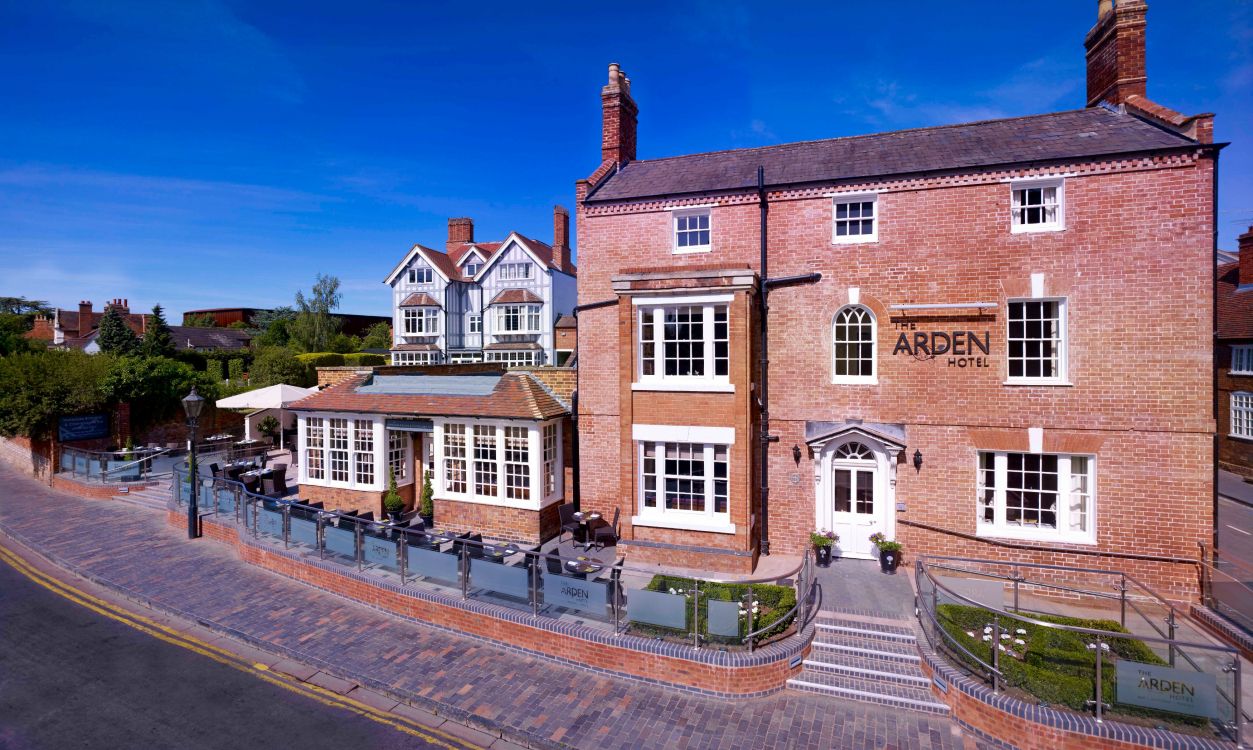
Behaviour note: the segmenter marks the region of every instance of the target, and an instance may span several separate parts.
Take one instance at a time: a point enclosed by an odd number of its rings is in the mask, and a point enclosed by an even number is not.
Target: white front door
[[[826,447],[822,452],[818,464],[818,527],[832,530],[840,537],[834,551],[836,555],[855,558],[873,558],[876,552],[869,536],[881,532],[890,538],[889,520],[892,516],[887,477],[889,469],[887,457],[883,451],[872,448],[868,442],[851,440]]]

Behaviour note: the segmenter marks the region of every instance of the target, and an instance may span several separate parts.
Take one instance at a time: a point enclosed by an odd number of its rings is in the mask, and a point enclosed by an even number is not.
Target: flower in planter
[[[992,640],[992,636],[991,635],[987,635],[985,634],[982,638],[982,640],[986,642]]]
[[[975,631],[971,630],[972,631],[966,631],[966,633],[969,637],[974,638],[976,634],[975,635]]]
[[[1027,631],[1026,630],[1022,628],[1018,628],[1015,632],[1019,635],[1026,635]]]
[[[877,546],[887,540],[884,534],[880,532],[876,532],[869,536],[869,540],[873,544]]]
[[[1103,651],[1109,651],[1110,647],[1108,643],[1103,643],[1102,642],[1101,647]]]
[[[678,592],[672,587],[667,591],[672,595],[676,595]]]
[[[990,634],[993,630],[992,626],[989,625],[984,628],[983,632],[986,634]]]
[[[1001,640],[1006,640],[1011,638],[1011,634],[1007,633],[1001,633],[1000,636]]]
[[[1020,638],[1016,638],[1013,642],[1017,645],[1025,645],[1025,641],[1024,640]]]
[[[839,543],[839,536],[833,531],[823,529],[811,532],[811,545],[815,547],[829,547]]]

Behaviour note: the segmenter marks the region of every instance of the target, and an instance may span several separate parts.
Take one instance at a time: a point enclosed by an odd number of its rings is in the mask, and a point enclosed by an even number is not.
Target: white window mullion
[[[1071,470],[1071,457],[1067,455],[1061,455],[1058,459],[1058,495],[1056,520],[1057,524],[1057,530],[1064,533],[1070,531],[1070,511],[1073,488],[1073,478]]]
[[[497,479],[496,483],[497,499],[503,502],[507,497],[507,491],[506,486],[508,482],[505,451],[504,427],[497,424],[494,428],[494,432],[496,447],[495,457],[497,466],[496,471]]]
[[[704,466],[705,488],[704,514],[708,517],[712,518],[714,514],[714,488],[715,484],[714,469],[714,448],[713,444],[706,443],[703,448],[703,460]],[[706,308],[706,312],[709,313],[709,308]]]
[[[1006,494],[1008,458],[1005,452],[996,452],[994,460],[994,471],[996,486],[995,495],[994,528],[1003,529],[1006,525]]]

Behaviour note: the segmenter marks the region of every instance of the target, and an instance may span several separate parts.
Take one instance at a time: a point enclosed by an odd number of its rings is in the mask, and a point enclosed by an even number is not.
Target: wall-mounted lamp
[[[794,443],[792,450],[792,455],[795,463],[799,466],[801,458],[802,452],[800,446]]]
[[[913,465],[916,471],[916,472],[920,472],[923,462],[923,456],[920,450],[916,449],[913,455]]]

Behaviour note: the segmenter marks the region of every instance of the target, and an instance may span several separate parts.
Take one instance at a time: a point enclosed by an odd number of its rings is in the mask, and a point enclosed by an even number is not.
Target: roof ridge
[[[527,371],[523,371],[519,373],[525,375],[529,381],[536,385],[558,404],[568,411],[572,409],[572,405],[568,403],[554,392],[549,386],[535,376],[532,372]]]
[[[995,118],[942,125],[936,125],[826,138],[811,139],[743,148],[735,148],[630,161],[623,165],[620,171],[625,171],[635,164],[646,164],[723,154],[761,151],[792,146],[827,143],[902,134],[951,129],[1078,113],[1092,111],[1103,111],[1116,117],[1129,115],[1097,107],[1091,107],[1002,118]]]

